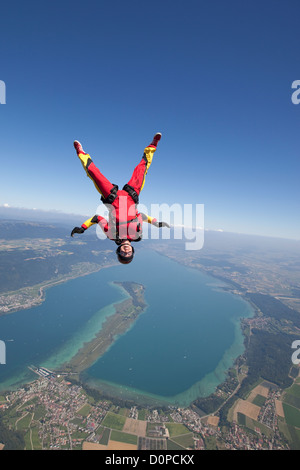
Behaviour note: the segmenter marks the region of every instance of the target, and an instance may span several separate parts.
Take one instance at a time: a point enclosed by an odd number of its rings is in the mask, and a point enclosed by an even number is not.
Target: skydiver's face
[[[122,242],[120,246],[120,251],[122,254],[122,256],[128,257],[132,255],[132,248],[131,244],[127,239],[126,241]]]

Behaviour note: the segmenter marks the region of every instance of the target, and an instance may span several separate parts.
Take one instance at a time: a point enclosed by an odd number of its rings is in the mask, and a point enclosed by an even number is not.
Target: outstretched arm
[[[156,218],[151,217],[145,214],[141,213],[141,214],[143,221],[144,221],[153,225],[160,228],[162,227],[166,227],[170,228],[170,226],[165,222],[158,222]]]
[[[99,223],[104,231],[107,226],[107,222],[106,219],[101,216],[97,215],[96,215],[84,222],[81,226],[82,227],[76,227],[72,230],[71,234],[72,238],[75,233],[81,234],[85,232],[85,230],[86,230],[93,225]]]

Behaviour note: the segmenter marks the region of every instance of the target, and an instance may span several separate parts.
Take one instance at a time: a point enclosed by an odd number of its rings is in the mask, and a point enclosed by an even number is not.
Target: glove
[[[72,238],[75,233],[81,234],[84,233],[85,229],[82,227],[76,227],[72,230],[71,235]]]
[[[162,227],[166,227],[170,228],[170,226],[165,222],[160,222],[156,221],[153,225],[155,225],[155,226],[160,228]]]

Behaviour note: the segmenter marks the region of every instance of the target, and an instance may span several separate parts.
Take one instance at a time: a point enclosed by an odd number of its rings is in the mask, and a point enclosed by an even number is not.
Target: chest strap
[[[124,225],[132,222],[136,220],[137,218],[138,220],[138,216],[133,217],[135,218],[129,220],[120,222],[120,221],[116,224],[118,225]]]

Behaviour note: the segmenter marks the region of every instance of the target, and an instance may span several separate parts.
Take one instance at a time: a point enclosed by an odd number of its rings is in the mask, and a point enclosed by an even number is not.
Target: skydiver
[[[134,249],[131,243],[140,241],[142,238],[142,226],[143,222],[147,222],[157,227],[170,227],[166,222],[158,222],[157,219],[138,212],[137,208],[140,193],[144,186],[146,175],[150,167],[154,153],[161,138],[161,133],[156,133],[151,143],[144,149],[144,153],[140,162],[135,168],[131,178],[121,191],[117,185],[111,183],[100,171],[95,165],[89,154],[85,153],[80,142],[74,140],[74,146],[78,156],[88,177],[92,180],[97,190],[101,195],[101,201],[105,204],[109,211],[109,221],[99,215],[95,215],[83,223],[80,227],[76,227],[72,230],[71,235],[84,233],[91,225],[98,224],[109,239],[113,240],[118,246],[116,251],[119,262],[126,265],[132,261],[134,254]]]

